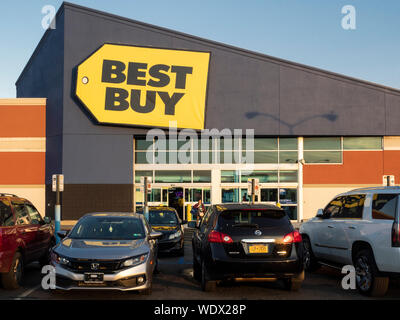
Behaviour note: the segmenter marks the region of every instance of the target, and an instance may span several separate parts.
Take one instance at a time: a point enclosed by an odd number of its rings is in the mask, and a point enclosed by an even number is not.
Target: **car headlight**
[[[170,235],[169,234],[169,238],[167,239],[171,240],[177,238],[181,236],[181,232],[180,230]]]
[[[136,266],[145,262],[147,258],[148,254],[144,254],[142,255],[125,260],[122,264],[123,267],[131,267]]]
[[[65,257],[59,255],[53,251],[51,255],[51,258],[52,262],[53,262],[64,265],[69,265],[70,263],[69,259]]]

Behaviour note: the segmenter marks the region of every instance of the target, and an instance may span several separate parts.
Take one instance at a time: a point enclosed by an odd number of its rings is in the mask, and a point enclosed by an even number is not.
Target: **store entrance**
[[[184,195],[183,188],[179,187],[168,188],[168,206],[171,207],[175,208],[180,218],[183,219],[183,215]]]

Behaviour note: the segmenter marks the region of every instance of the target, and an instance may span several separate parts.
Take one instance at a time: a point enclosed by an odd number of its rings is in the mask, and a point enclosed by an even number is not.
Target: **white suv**
[[[300,228],[300,233],[302,234],[305,251],[305,268],[310,271],[315,270],[321,264],[326,264],[332,266],[354,265],[356,272],[356,281],[358,289],[362,294],[376,296],[385,294],[389,284],[389,276],[400,276],[400,244],[399,203],[400,187],[378,187],[357,189],[338,195],[323,209],[318,210],[317,216],[304,223]]]

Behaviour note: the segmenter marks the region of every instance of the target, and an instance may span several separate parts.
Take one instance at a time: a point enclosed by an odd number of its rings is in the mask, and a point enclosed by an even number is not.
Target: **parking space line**
[[[27,290],[20,295],[13,300],[23,300],[21,299],[25,298],[41,287],[40,285],[39,285],[35,287],[28,290]]]

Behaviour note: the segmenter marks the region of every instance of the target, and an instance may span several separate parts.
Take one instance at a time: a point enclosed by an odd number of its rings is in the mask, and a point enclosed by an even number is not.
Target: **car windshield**
[[[152,225],[174,225],[178,223],[177,219],[176,214],[174,211],[160,210],[150,210],[149,213],[149,223]]]
[[[131,217],[121,217],[99,216],[89,216],[81,219],[72,230],[69,237],[73,239],[88,239],[92,240],[96,239],[101,240],[133,240],[146,238],[143,223],[139,218]]]
[[[289,219],[283,210],[259,209],[252,210],[231,210],[223,211],[219,216],[219,225],[223,226],[227,228],[250,228],[254,227],[255,228],[271,227],[286,225],[290,223]]]

